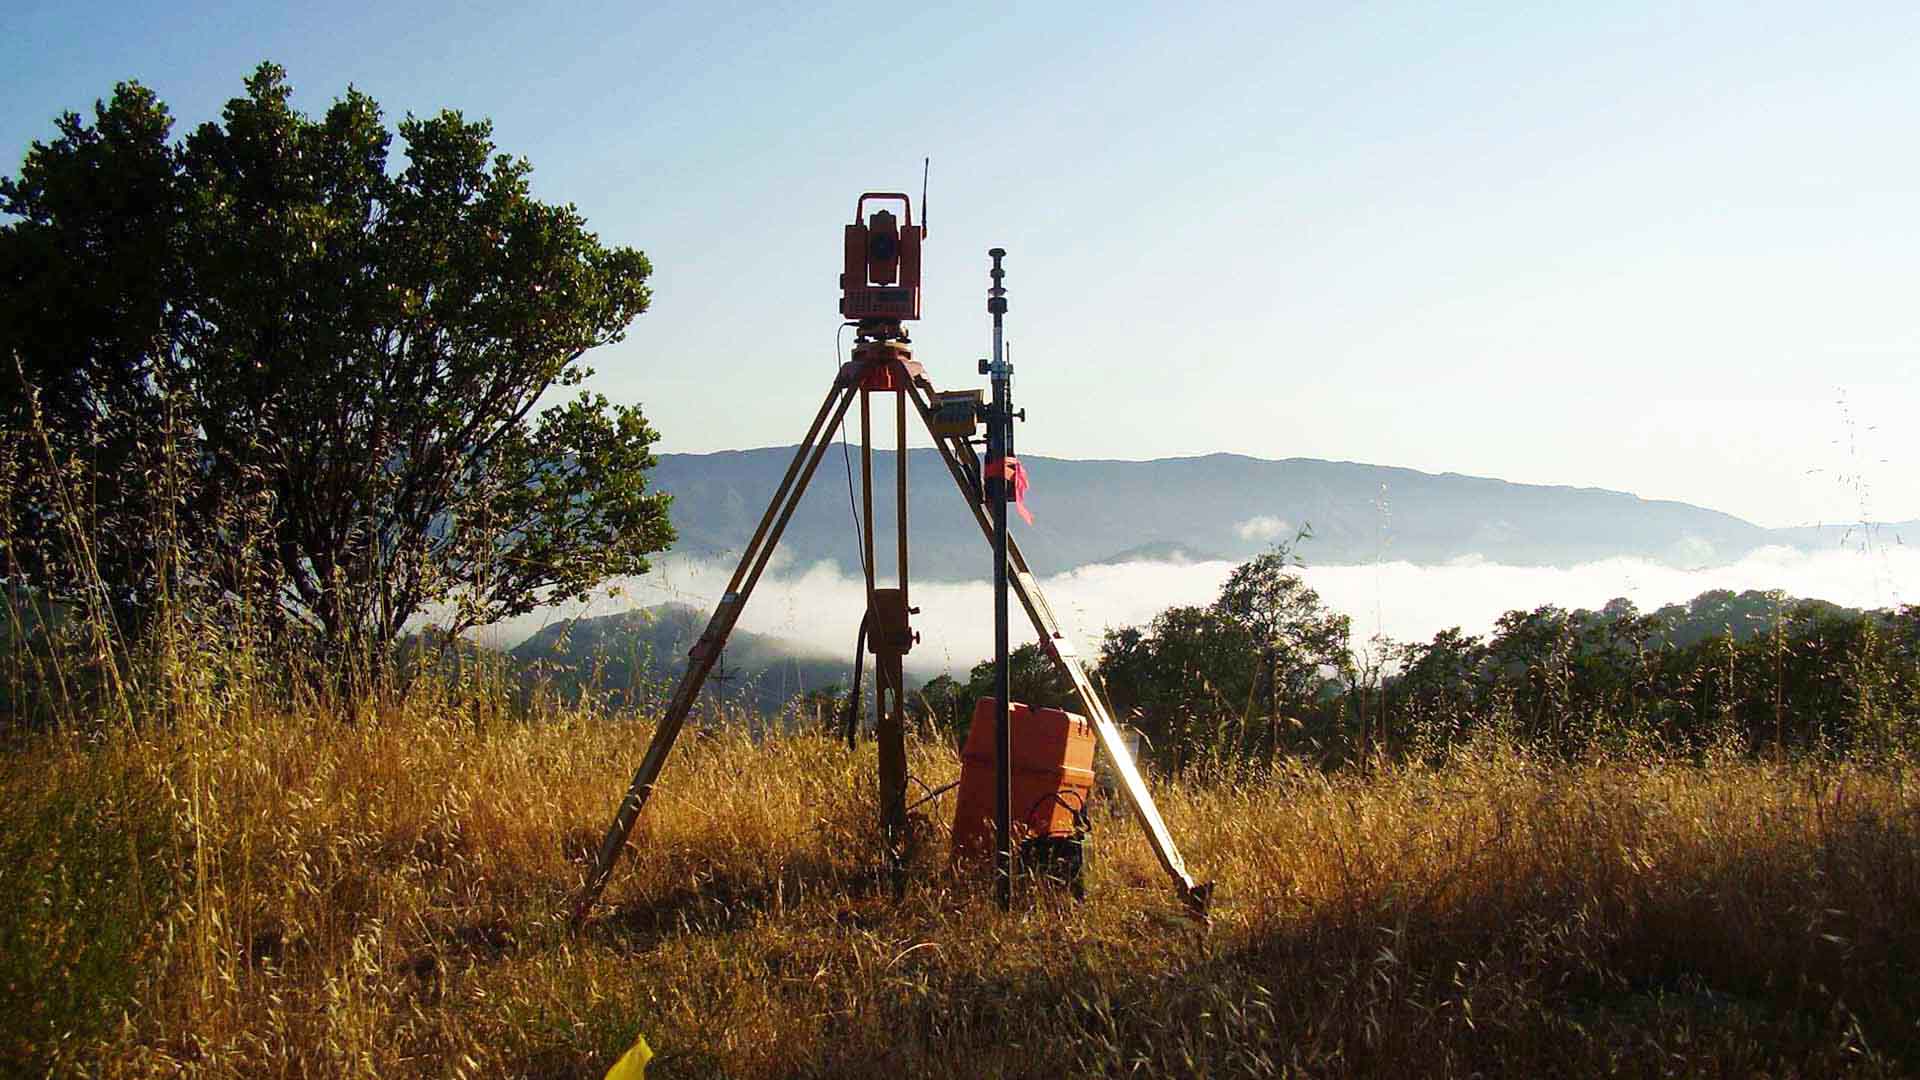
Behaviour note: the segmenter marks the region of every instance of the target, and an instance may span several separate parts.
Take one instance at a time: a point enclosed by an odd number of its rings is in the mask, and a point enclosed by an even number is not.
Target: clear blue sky
[[[941,385],[968,383],[986,342],[984,249],[1006,246],[1025,450],[1062,456],[1136,458],[1214,452],[1334,458],[1618,489],[1722,508],[1765,524],[1920,514],[1920,69],[1920,9],[1912,5],[1406,5],[984,7],[941,14],[908,6],[735,8],[490,4],[410,10],[407,5],[74,5],[15,0],[0,36],[0,145],[8,172],[54,119],[134,77],[154,88],[186,126],[212,117],[260,59],[284,63],[310,112],[354,83],[397,116],[449,107],[493,119],[501,148],[531,159],[542,196],[577,203],[605,240],[642,247],[656,264],[655,303],[623,344],[595,356],[599,390],[644,405],[672,451],[791,443],[824,393],[832,366],[839,231],[861,189],[918,188],[921,156],[933,157],[926,320],[916,330],[920,358]]]

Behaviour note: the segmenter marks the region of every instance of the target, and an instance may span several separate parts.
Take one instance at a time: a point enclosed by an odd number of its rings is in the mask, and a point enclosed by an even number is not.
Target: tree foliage
[[[1347,619],[1328,610],[1300,577],[1282,548],[1237,567],[1211,605],[1168,607],[1147,624],[1107,632],[1097,673],[1116,709],[1143,729],[1165,767],[1259,761],[1290,753],[1328,764],[1368,759],[1376,753],[1432,753],[1489,733],[1547,754],[1578,755],[1612,747],[1693,754],[1711,748],[1759,753],[1920,753],[1920,606],[1862,612],[1773,592],[1714,590],[1647,614],[1622,597],[1594,610],[1544,606],[1507,611],[1484,637],[1451,627],[1426,642],[1395,643],[1378,638],[1363,666],[1349,652]]]
[[[1311,701],[1327,672],[1346,674],[1351,664],[1349,652],[1350,618],[1331,611],[1298,573],[1299,562],[1283,544],[1237,567],[1229,576],[1212,609],[1247,634],[1259,658],[1252,692],[1264,701],[1270,714],[1276,714],[1287,704]]]
[[[282,632],[313,632],[330,648],[380,645],[436,604],[454,629],[491,622],[647,569],[646,557],[671,541],[666,498],[645,485],[655,435],[639,410],[587,394],[550,403],[549,391],[581,384],[588,350],[617,340],[649,303],[647,259],[636,249],[601,244],[575,208],[533,198],[527,161],[496,152],[489,124],[450,111],[398,123],[404,161],[391,162],[392,137],[374,100],[351,88],[316,119],[295,110],[284,71],[262,64],[220,118],[171,143],[168,110],[143,86],[122,83],[89,122],[63,115],[56,139],[31,146],[18,177],[0,181],[0,307],[0,355],[8,482],[6,574],[52,596],[104,587],[117,616],[137,622],[167,590],[198,582],[222,596],[260,598]],[[74,537],[87,537],[95,549],[75,559]]]
[[[1146,626],[1110,630],[1104,640],[1098,672],[1117,709],[1134,716],[1152,743],[1176,766],[1201,753],[1272,753],[1279,741],[1279,730],[1315,709],[1327,679],[1350,670],[1349,619],[1330,610],[1300,576],[1286,546],[1277,547],[1234,569],[1211,605],[1172,607],[1161,612]]]
[[[962,739],[969,724],[974,700],[970,695],[970,687],[943,673],[929,680],[907,696],[908,708],[919,723],[950,740]]]
[[[1881,750],[1914,742],[1920,717],[1920,607],[1861,612],[1816,600],[1796,600],[1775,592],[1714,590],[1646,615],[1622,598],[1598,610],[1568,610],[1550,605],[1503,614],[1487,640],[1453,629],[1395,650],[1400,673],[1379,689],[1380,702],[1404,737],[1437,730],[1456,738],[1493,725],[1526,743],[1553,752],[1578,753],[1616,740],[1638,741],[1660,749],[1688,751],[1718,745],[1754,751]]]

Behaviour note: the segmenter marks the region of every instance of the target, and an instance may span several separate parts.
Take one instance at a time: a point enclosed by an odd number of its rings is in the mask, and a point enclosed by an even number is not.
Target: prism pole
[[[1006,251],[997,247],[988,251],[992,262],[988,309],[992,317],[992,361],[984,364],[982,373],[991,375],[992,398],[987,413],[987,454],[986,491],[993,521],[995,667],[995,786],[996,896],[1002,910],[1010,908],[1013,876],[1015,871],[1011,819],[1011,772],[1009,610],[1007,561],[1010,464],[1013,460],[1011,366],[1004,357],[1003,317],[1008,307],[1001,263]]]

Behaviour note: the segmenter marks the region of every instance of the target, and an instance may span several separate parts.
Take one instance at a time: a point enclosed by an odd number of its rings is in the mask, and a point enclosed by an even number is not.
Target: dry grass
[[[459,694],[425,692],[353,725],[237,708],[100,733],[32,736],[0,757],[0,832],[8,860],[0,894],[0,1073],[124,1076],[598,1076],[639,1031],[658,1051],[656,1076],[796,1076],[1767,1074],[1904,1073],[1919,1069],[1920,821],[1902,775],[1886,766],[1612,763],[1546,767],[1509,748],[1481,747],[1440,768],[1390,767],[1370,776],[1289,772],[1248,782],[1165,789],[1168,817],[1196,869],[1223,882],[1212,929],[1186,923],[1129,820],[1103,820],[1083,906],[1047,893],[1002,915],[975,884],[946,878],[938,811],[906,899],[896,903],[871,875],[873,760],[822,739],[688,738],[606,896],[610,910],[579,940],[564,932],[565,901],[648,733],[647,724],[567,714],[516,722]],[[918,745],[913,771],[935,785],[957,772],[950,751]]]

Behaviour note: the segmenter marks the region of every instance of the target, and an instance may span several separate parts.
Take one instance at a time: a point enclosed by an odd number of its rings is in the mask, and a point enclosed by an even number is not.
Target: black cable
[[[843,412],[839,422],[850,514],[863,580],[870,577],[872,573],[862,531],[862,521],[855,497],[845,416]],[[854,680],[848,703],[845,723],[848,748],[853,749],[857,732],[858,710],[862,689],[864,655],[870,628],[870,611],[864,615],[857,635]],[[836,329],[836,364],[841,367],[841,344],[845,329],[858,323],[844,322]],[[882,669],[876,666],[875,674],[877,694],[885,677]],[[903,687],[884,686],[899,696],[903,696]]]
[[[1031,827],[1034,814],[1041,806],[1051,800],[1069,811],[1077,833],[1090,834],[1092,830],[1091,821],[1086,809],[1086,796],[1078,791],[1066,792],[1077,797],[1080,805],[1077,807],[1069,803],[1063,794],[1058,790],[1044,794],[1034,801],[1025,815],[1024,821]]]
[[[857,734],[858,716],[864,677],[864,657],[869,629],[870,611],[864,613],[856,635],[854,673],[844,719],[845,735],[849,751],[854,748]],[[869,574],[867,554],[862,536],[861,518],[855,496],[844,412],[839,422],[850,514],[863,580]],[[844,321],[836,330],[836,371],[845,366],[841,356],[841,345],[845,329],[858,324]]]
[[[846,475],[850,514],[853,526],[857,549],[860,553],[860,567],[864,576],[867,572],[867,555],[862,538],[860,516],[854,493],[845,417],[843,412],[839,424]],[[841,356],[841,345],[844,329],[858,324],[844,321],[836,330],[836,370],[844,366]]]
[[[849,750],[855,749],[864,661],[870,624],[871,612],[866,612],[863,616],[856,636],[853,683],[853,688],[848,697],[843,720],[846,742]]]
[[[1041,872],[1057,880],[1064,880],[1076,901],[1085,898],[1084,864],[1087,840],[1092,830],[1091,818],[1086,811],[1087,795],[1078,791],[1065,792],[1077,797],[1080,805],[1076,809],[1059,790],[1042,795],[1029,809],[1024,821],[1029,829],[1033,828],[1033,814],[1050,800],[1069,810],[1075,830],[1070,837],[1036,836],[1029,838],[1021,844],[1021,857],[1024,863],[1030,860],[1042,862]]]
[[[910,805],[905,809],[909,812],[959,786],[960,780],[954,780],[936,789],[931,789],[928,794]]]

